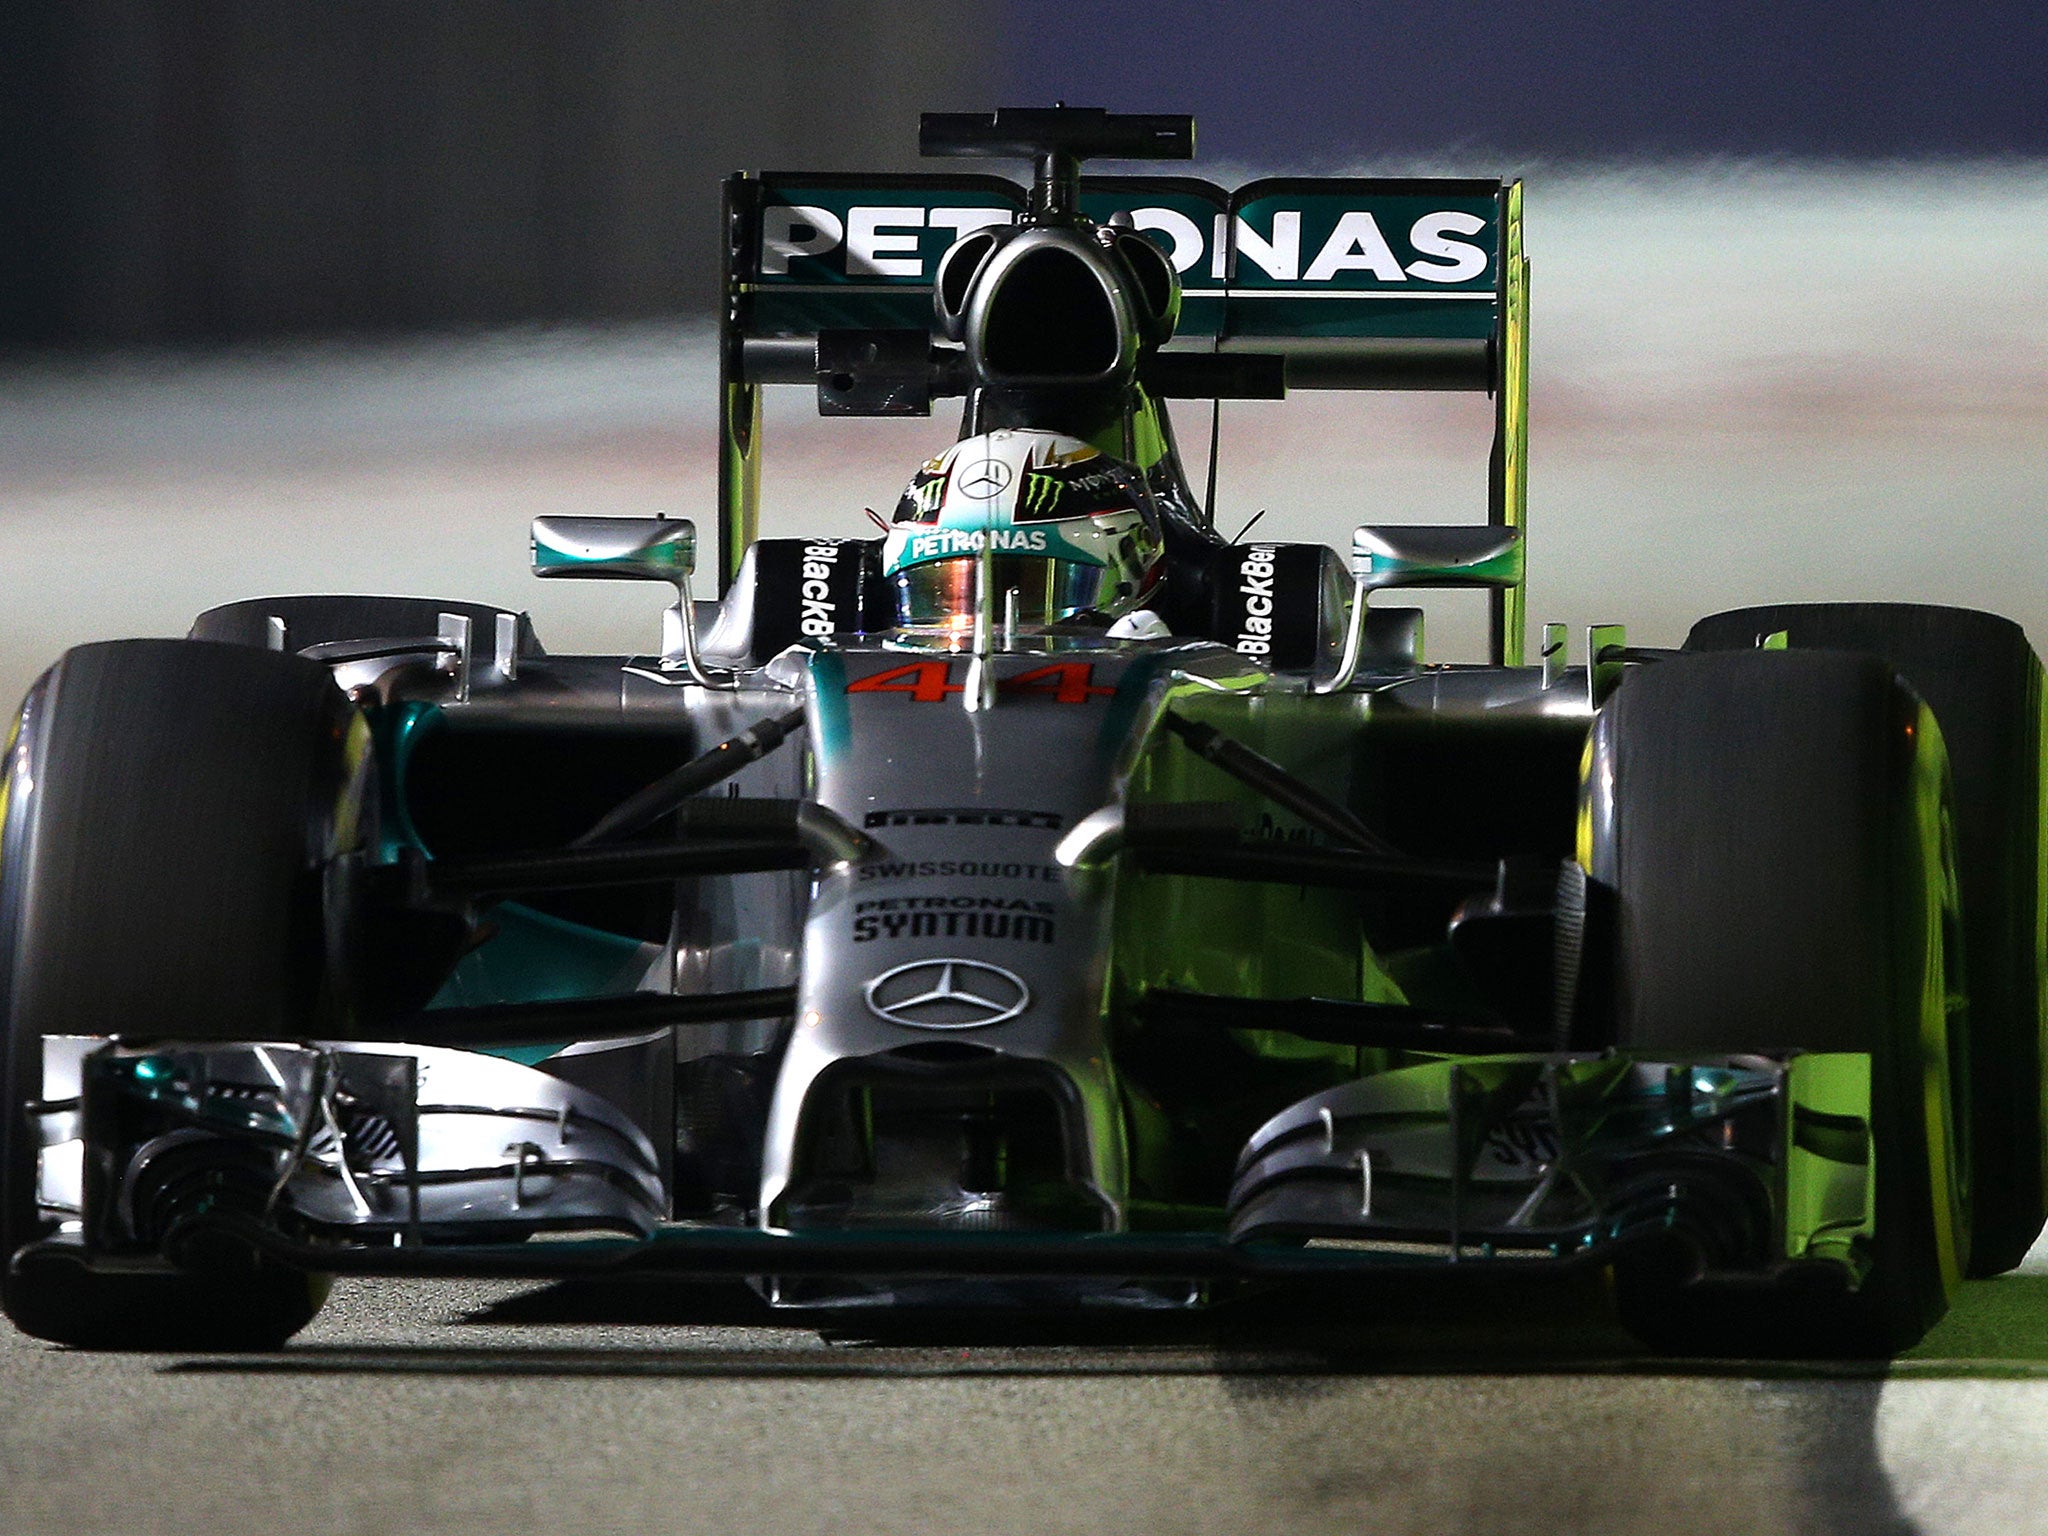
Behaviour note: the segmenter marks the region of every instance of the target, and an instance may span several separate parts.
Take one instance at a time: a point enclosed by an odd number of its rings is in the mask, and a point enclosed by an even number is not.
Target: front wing
[[[1394,1267],[1605,1262],[1649,1240],[1687,1242],[1704,1272],[1769,1277],[1791,1266],[1832,1268],[1850,1288],[1862,1282],[1875,1211],[1868,1056],[1839,1053],[1654,1062],[1617,1055],[1514,1055],[1431,1060],[1343,1085],[1300,1102],[1262,1127],[1241,1156],[1225,1231],[1170,1230],[1171,1213],[1134,1210],[1131,1231],[1104,1233],[770,1231],[669,1221],[658,1159],[646,1136],[604,1099],[531,1068],[470,1052],[404,1045],[167,1043],[144,1047],[75,1039],[46,1041],[39,1198],[59,1231],[41,1245],[100,1269],[170,1269],[223,1236],[317,1272],[536,1277],[642,1272],[682,1275],[1047,1276],[1206,1281],[1366,1272]]]

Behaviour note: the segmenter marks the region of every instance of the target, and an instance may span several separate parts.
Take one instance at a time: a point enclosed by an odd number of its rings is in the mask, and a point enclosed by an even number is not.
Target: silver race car
[[[97,1347],[273,1347],[311,1319],[332,1274],[745,1277],[779,1307],[1194,1308],[1405,1269],[1611,1266],[1624,1319],[1659,1349],[1870,1353],[1906,1346],[1941,1314],[1959,1277],[2013,1266],[2043,1225],[2041,665],[2014,624],[1961,610],[1850,604],[1747,610],[1703,620],[1680,651],[1645,651],[1598,627],[1573,663],[1561,625],[1524,661],[1527,295],[1518,182],[1082,176],[1083,161],[1189,158],[1192,122],[1060,108],[925,119],[927,154],[1028,159],[1030,186],[984,175],[735,177],[728,182],[716,538],[679,519],[541,517],[531,531],[536,576],[648,580],[674,588],[657,650],[622,657],[549,654],[524,615],[464,601],[338,596],[258,598],[201,614],[187,640],[123,640],[69,651],[29,693],[7,747],[0,871],[0,991],[7,1017],[0,1207],[7,1315],[34,1336]],[[1181,467],[1169,402],[1406,387],[1490,392],[1496,410],[1489,497],[1466,524],[1357,527],[1348,546],[1225,540]],[[758,538],[762,390],[800,385],[847,425],[959,402],[960,432],[913,473],[881,537]],[[1418,613],[1384,600],[1397,587],[1475,588],[1493,615],[1485,659],[1426,662]]]

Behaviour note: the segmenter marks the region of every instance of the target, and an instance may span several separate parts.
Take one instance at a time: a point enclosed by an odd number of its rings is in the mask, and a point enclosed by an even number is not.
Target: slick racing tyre
[[[2048,1052],[2048,1011],[2043,997],[2044,917],[2043,733],[2043,667],[2019,625],[1992,614],[1944,607],[1898,604],[1813,604],[1751,608],[1710,616],[1692,628],[1687,650],[1751,649],[1759,636],[1785,631],[1792,649],[1865,650],[1888,661],[1935,712],[1947,748],[1953,779],[1968,999],[1968,1103],[1975,1183],[1969,1273],[1980,1277],[2008,1271],[2021,1262],[2048,1217],[2048,1125],[2044,1125],[2044,1052]]]
[[[42,1039],[47,1035],[236,1039],[306,1038],[345,1005],[338,982],[343,941],[323,894],[332,855],[359,842],[372,781],[366,730],[323,666],[290,656],[223,644],[148,640],[86,646],[70,652],[35,685],[17,719],[6,756],[0,856],[0,1002],[7,1042],[0,1082],[0,1252],[9,1257],[0,1302],[23,1332],[56,1342],[92,1348],[272,1348],[313,1318],[325,1293],[325,1281],[244,1253],[194,1252],[198,1267],[175,1273],[96,1273],[49,1251],[16,1259],[24,1245],[51,1234],[65,1213],[39,1203],[40,1123],[26,1107],[42,1097]],[[235,1181],[232,1168],[200,1178]]]
[[[1930,713],[1884,662],[1862,654],[1746,651],[1683,657],[1639,669],[1626,680],[1595,725],[1586,826],[1593,875],[1615,892],[1614,992],[1618,1044],[1645,1060],[1802,1050],[1871,1056],[1870,1142],[1876,1205],[1860,1286],[1825,1268],[1797,1266],[1768,1284],[1698,1278],[1698,1259],[1675,1246],[1616,1266],[1622,1320],[1655,1350],[1681,1354],[1882,1356],[1912,1345],[1946,1311],[1967,1241],[1967,1146],[1958,1143],[1961,1074],[1953,1069],[1947,960],[1957,928],[1946,766]]]

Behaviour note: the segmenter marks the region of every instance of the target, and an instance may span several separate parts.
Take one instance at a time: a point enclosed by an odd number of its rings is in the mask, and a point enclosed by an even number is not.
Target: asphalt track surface
[[[1218,1333],[1210,1323],[1064,1334],[952,1322],[919,1339],[768,1326],[744,1292],[429,1282],[342,1285],[322,1318],[283,1353],[251,1356],[95,1356],[0,1339],[0,1529],[11,1532],[194,1533],[828,1532],[1661,1532],[2011,1532],[2038,1530],[2048,1465],[2048,1273],[1971,1284],[1951,1317],[1911,1356],[1881,1368],[1644,1359],[1609,1323],[1596,1277],[1491,1288],[1409,1285],[1279,1326]]]
[[[82,1356],[0,1332],[0,1532],[1010,1531],[2013,1532],[2048,1529],[2048,1253],[2025,1273],[1968,1286],[1950,1319],[1910,1356],[1885,1367],[1650,1361],[1613,1328],[1596,1282],[1490,1289],[1397,1286],[1338,1315],[1222,1335],[1206,1324],[1068,1337],[956,1325],[919,1340],[784,1327],[732,1292],[345,1282],[318,1323],[277,1356]],[[1675,643],[1694,615],[1751,601],[1863,597],[1966,603],[2011,614],[2048,647],[2048,297],[2038,232],[2048,226],[2048,167],[1632,173],[1530,185],[1530,247],[1536,262],[1531,617],[1626,622],[1639,643]],[[180,633],[202,607],[269,591],[413,591],[528,606],[551,649],[625,651],[652,645],[661,596],[629,586],[535,586],[525,574],[525,520],[538,512],[672,512],[711,527],[712,364],[701,333],[653,328],[0,366],[0,691],[14,696],[66,645],[122,635]],[[1351,522],[1477,518],[1483,494],[1483,400],[1313,398],[1225,411],[1220,496],[1227,531],[1265,508],[1262,535],[1343,543]],[[771,401],[767,531],[856,533],[950,432],[950,421],[823,425],[791,397]],[[1477,608],[1451,599],[1430,615],[1435,660],[1468,650]],[[1207,422],[1180,417],[1198,481]]]

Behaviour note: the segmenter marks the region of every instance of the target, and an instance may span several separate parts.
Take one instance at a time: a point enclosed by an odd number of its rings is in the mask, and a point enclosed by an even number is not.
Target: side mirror
[[[1354,530],[1351,565],[1354,582],[1352,605],[1337,671],[1330,679],[1311,682],[1315,693],[1335,693],[1350,686],[1363,654],[1368,599],[1374,591],[1395,588],[1517,588],[1525,575],[1525,550],[1519,528],[1490,525],[1362,525]]]
[[[1524,580],[1525,552],[1519,528],[1486,525],[1365,525],[1355,529],[1352,554],[1352,575],[1367,591],[1399,587],[1471,587],[1512,588]]]
[[[678,585],[694,571],[695,527],[690,520],[653,517],[542,516],[532,522],[532,569],[537,578],[562,577],[662,580]]]
[[[690,680],[706,687],[726,686],[701,665],[690,586],[696,546],[694,525],[690,520],[648,517],[541,516],[531,524],[532,571],[539,578],[630,579],[666,581],[676,588],[677,600],[664,614],[661,670],[686,672]]]

